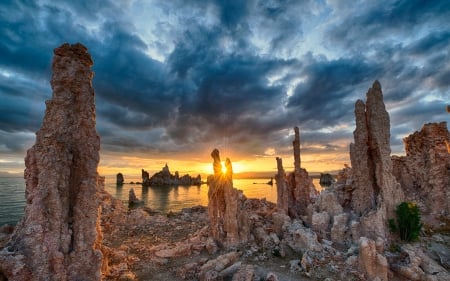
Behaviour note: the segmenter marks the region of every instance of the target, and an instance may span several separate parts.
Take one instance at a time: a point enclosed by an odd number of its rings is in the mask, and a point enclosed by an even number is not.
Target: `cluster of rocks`
[[[302,257],[298,262],[291,260],[292,268],[297,263],[299,272],[315,279],[337,274],[343,278],[370,280],[388,280],[405,278],[409,280],[450,280],[445,256],[436,261],[429,257],[426,246],[418,244],[397,246],[398,240],[389,230],[387,221],[395,216],[394,211],[400,202],[414,198],[411,194],[425,191],[407,189],[403,185],[406,180],[398,181],[390,151],[390,128],[389,115],[385,108],[380,82],[376,81],[367,93],[367,101],[358,100],[355,105],[356,127],[354,134],[355,141],[350,146],[352,167],[346,166],[337,176],[336,182],[319,194],[315,189],[306,170],[301,168],[299,132],[295,127],[294,152],[294,171],[286,175],[280,158],[276,158],[278,171],[276,177],[278,195],[276,208],[266,212],[249,209],[245,207],[249,201],[240,191],[233,188],[232,172],[222,173],[218,150],[212,151],[214,174],[208,180],[210,184],[208,208],[211,226],[211,234],[218,246],[223,248],[243,247],[247,253],[253,247],[265,253],[267,258],[276,256],[287,258],[293,253]],[[424,190],[436,190],[445,198],[441,200],[440,215],[448,218],[447,205],[449,152],[445,146],[448,142],[448,131],[445,124],[437,124],[427,130],[427,135],[421,137],[429,142],[422,141],[420,146],[411,143],[418,143],[417,136],[405,138],[407,158],[399,158],[404,162],[422,160],[415,167],[429,164],[428,170],[439,179],[421,181]],[[229,267],[244,270],[245,264],[241,258]],[[220,280],[221,272],[211,272],[207,280]],[[226,159],[227,171],[232,171],[231,161]],[[408,147],[415,147],[415,157]],[[402,173],[403,177],[411,176],[411,173]],[[441,249],[449,249],[442,242]],[[420,172],[413,175],[421,178]]]
[[[180,176],[177,170],[174,174],[171,173],[167,164],[161,169],[161,171],[156,173],[151,177],[149,177],[149,173],[142,169],[142,186],[154,186],[177,185],[187,186],[196,185],[202,185],[202,180],[200,174],[196,177],[192,177],[188,174]]]
[[[300,147],[300,142],[299,127],[294,128],[295,137],[293,142],[294,162],[294,170],[292,173],[286,174],[282,163],[282,159],[278,157],[276,158],[277,162],[277,173],[275,176],[277,187],[277,206],[279,210],[295,218],[307,215],[307,207],[315,201],[319,193],[314,186],[312,179],[304,168],[301,168]]]
[[[26,200],[25,216],[14,230],[8,227],[0,228],[0,279],[15,280],[172,280],[297,280],[303,276],[316,280],[389,280],[450,280],[450,237],[441,233],[422,238],[424,243],[402,244],[388,230],[388,219],[393,218],[395,208],[403,199],[417,202],[423,212],[441,225],[449,221],[450,139],[446,123],[430,124],[405,139],[406,157],[390,157],[390,117],[385,108],[380,83],[376,80],[367,93],[366,103],[359,99],[355,104],[356,127],[350,153],[352,167],[346,166],[337,176],[336,182],[321,193],[317,192],[307,171],[301,167],[299,128],[294,128],[294,172],[285,173],[281,158],[277,158],[276,182],[278,195],[276,204],[263,200],[245,198],[242,191],[233,187],[232,161],[225,159],[226,173],[222,172],[222,166],[218,149],[212,151],[214,174],[209,177],[208,206],[186,209],[179,213],[164,215],[147,208],[125,209],[122,203],[104,192],[104,179],[97,174],[100,141],[95,129],[95,106],[92,85],[92,61],[85,46],[65,44],[55,50],[52,81],[53,97],[48,102],[43,124],[36,137],[36,143],[28,152],[25,160]],[[172,175],[167,165],[152,178],[142,169],[143,185],[191,184],[202,179]],[[129,201],[140,203],[132,188]],[[118,175],[117,182],[123,183],[123,178]]]

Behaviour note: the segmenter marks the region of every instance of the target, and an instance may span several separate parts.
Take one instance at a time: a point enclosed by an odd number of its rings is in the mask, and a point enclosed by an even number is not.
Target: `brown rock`
[[[377,253],[375,241],[372,240],[365,237],[361,237],[359,247],[359,266],[361,270],[365,273],[368,280],[375,280],[376,277],[378,280],[387,281],[388,279],[388,272],[389,266],[385,257],[381,253]]]
[[[348,221],[349,215],[346,213],[342,213],[333,217],[333,224],[331,230],[331,241],[338,244],[342,245],[346,245],[348,243],[350,230],[348,226]]]
[[[289,200],[288,182],[287,181],[286,174],[283,167],[281,158],[277,157],[276,159],[277,163],[277,168],[278,172],[275,176],[277,189],[277,208],[280,213],[288,214]]]
[[[277,158],[277,164],[278,172],[276,176],[277,192],[278,192],[277,205],[280,211],[286,211],[286,200],[288,205],[287,210],[290,217],[297,218],[307,215],[307,209],[308,205],[314,202],[318,195],[318,191],[316,190],[312,180],[309,176],[308,172],[300,166],[301,162],[300,157],[300,140],[298,127],[294,127],[295,134],[295,138],[293,142],[294,160],[294,171],[288,175],[285,174],[282,164],[281,158]]]
[[[447,149],[447,145],[450,141],[450,134],[447,128],[446,122],[425,124],[421,130],[410,135],[403,140],[405,147],[406,156],[402,157],[394,156],[392,158],[394,165],[394,174],[401,185],[408,200],[413,201],[418,203],[422,212],[426,214],[437,214],[450,215],[450,153]]]
[[[257,276],[256,275],[255,270],[253,265],[243,265],[245,266],[241,266],[241,267],[237,273],[233,275],[232,281],[251,281],[255,280]]]
[[[394,210],[399,203],[404,200],[404,196],[400,186],[393,175],[392,162],[390,156],[390,126],[389,115],[385,108],[380,82],[375,81],[367,93],[367,100],[365,105],[363,101],[358,100],[355,105],[356,128],[354,132],[354,144],[350,144],[350,156],[352,164],[352,168],[354,184],[354,189],[352,195],[352,209],[362,216],[372,211],[387,213],[385,214],[376,215],[385,219],[394,217]],[[383,237],[387,237],[387,221],[383,221],[383,228],[376,231]]]
[[[53,93],[52,99],[46,102],[47,107],[43,123],[36,136],[36,143],[28,152],[25,160],[26,198],[25,216],[18,225],[7,254],[0,254],[0,272],[4,273],[9,280],[101,280],[102,254],[100,250],[102,237],[99,221],[99,204],[96,192],[102,190],[101,181],[97,173],[99,158],[100,141],[95,128],[95,113],[94,92],[91,81],[93,76],[91,69],[93,62],[85,47],[80,44],[71,45],[65,44],[54,50],[52,85]]]
[[[227,169],[226,173],[222,173],[222,166],[220,159],[219,151],[215,148],[211,154],[213,161],[214,174],[208,178],[209,187],[208,194],[208,212],[211,223],[211,229],[213,238],[217,241],[225,244],[225,246],[233,246],[237,245],[241,242],[245,242],[247,238],[245,234],[249,232],[245,230],[246,225],[242,224],[239,224],[239,221],[246,222],[245,218],[239,217],[243,215],[238,212],[242,207],[243,201],[245,201],[242,191],[233,188],[232,174],[233,174],[231,162],[227,157],[225,164]]]

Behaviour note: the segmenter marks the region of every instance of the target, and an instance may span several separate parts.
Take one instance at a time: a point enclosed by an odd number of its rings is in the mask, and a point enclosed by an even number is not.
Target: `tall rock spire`
[[[354,133],[354,142],[350,146],[350,155],[353,171],[355,188],[352,194],[352,208],[358,213],[364,215],[373,211],[377,212],[377,217],[379,217],[384,225],[386,219],[393,216],[396,206],[403,200],[404,196],[400,186],[393,174],[392,162],[390,155],[391,151],[390,146],[390,121],[388,112],[386,111],[380,83],[376,80],[366,94],[366,103],[360,100],[356,102],[355,107],[356,127]],[[367,231],[379,236],[385,236],[386,229],[373,230]],[[369,219],[365,220],[361,220],[370,223]]]
[[[296,125],[294,128],[295,137],[293,142],[294,160],[294,165],[295,171],[296,171],[300,170],[301,166],[300,147],[300,140],[299,129]]]
[[[46,102],[47,107],[42,126],[37,133],[35,145],[29,149],[25,160],[26,200],[25,216],[18,225],[11,246],[17,251],[8,256],[0,256],[0,270],[5,272],[6,276],[12,280],[101,280],[102,255],[100,250],[101,236],[99,221],[99,204],[97,196],[99,177],[97,171],[99,160],[100,139],[96,132],[94,92],[91,81],[93,76],[92,68],[93,62],[85,47],[80,44],[64,44],[54,50],[52,85],[53,93],[51,100]]]

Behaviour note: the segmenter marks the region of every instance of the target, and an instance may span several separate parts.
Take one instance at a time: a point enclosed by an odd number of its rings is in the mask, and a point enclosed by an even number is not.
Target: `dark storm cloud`
[[[176,74],[181,78],[189,81],[192,86],[191,91],[182,96],[178,113],[178,119],[169,129],[169,135],[180,141],[188,141],[193,131],[203,131],[197,134],[195,140],[201,139],[205,141],[228,136],[239,139],[239,134],[255,134],[259,136],[282,127],[281,122],[266,122],[270,119],[277,120],[280,113],[275,111],[280,106],[285,95],[284,85],[271,85],[268,78],[286,68],[295,70],[300,64],[297,60],[284,60],[252,55],[251,49],[239,49],[232,53],[223,53],[221,43],[223,38],[227,36],[227,31],[219,27],[208,29],[200,26],[196,29],[185,33],[183,40],[180,40],[168,60],[172,72]],[[272,117],[266,119],[261,116]]]
[[[314,121],[315,125],[317,129],[328,125],[337,123],[341,121],[349,121],[349,112],[355,102],[354,97],[355,90],[361,89],[361,84],[365,88],[373,82],[374,78],[380,76],[382,68],[377,64],[369,64],[362,58],[351,58],[349,59],[340,59],[331,61],[325,60],[318,60],[312,59],[307,67],[303,69],[304,81],[299,84],[296,88],[293,95],[289,98],[288,107],[289,108],[298,112],[299,119],[303,122]]]
[[[435,25],[442,29],[447,28],[443,24],[450,16],[450,2],[446,1],[440,1],[403,0],[399,1],[379,1],[357,4],[352,8],[360,8],[362,9],[352,10],[348,16],[340,20],[338,25],[332,26],[329,30],[328,35],[332,38],[332,42],[337,42],[342,44],[347,47],[352,47],[370,44],[384,39],[391,40],[393,36],[398,36],[397,40],[402,39],[407,36],[411,36],[411,32],[420,32],[425,22],[429,25]],[[361,4],[361,7],[356,6]]]
[[[446,112],[433,114],[441,105],[420,98],[431,93],[443,99],[450,89],[450,68],[449,64],[450,36],[447,26],[450,10],[449,1],[366,1],[359,4],[334,6],[324,1],[257,0],[245,1],[233,0],[187,1],[156,1],[143,8],[160,11],[147,16],[156,16],[143,33],[142,15],[132,14],[134,2],[114,1],[3,1],[0,7],[0,108],[1,143],[9,151],[23,150],[28,137],[18,137],[16,145],[7,139],[23,132],[33,132],[38,129],[44,113],[44,100],[50,98],[51,61],[54,48],[65,42],[80,42],[87,46],[94,60],[97,124],[104,151],[165,153],[183,151],[198,152],[206,146],[221,144],[232,146],[235,151],[253,155],[262,155],[267,147],[290,147],[291,140],[285,133],[298,124],[303,132],[306,152],[345,150],[345,139],[351,140],[351,127],[354,122],[353,110],[356,99],[365,99],[365,94],[375,79],[380,79],[392,122],[393,145],[399,146],[402,134],[409,128],[414,131],[424,123],[442,119]]]

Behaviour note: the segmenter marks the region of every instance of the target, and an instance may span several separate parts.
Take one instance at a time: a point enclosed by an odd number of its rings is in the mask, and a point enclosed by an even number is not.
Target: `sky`
[[[141,167],[152,173],[160,170],[167,162],[172,171],[194,174],[212,172],[210,152],[217,147],[223,158],[230,157],[236,172],[255,171],[276,171],[275,157],[282,157],[286,171],[293,167],[292,145],[294,125],[300,128],[302,166],[309,171],[326,171],[337,170],[350,163],[348,148],[353,139],[355,101],[363,98],[375,79],[380,81],[391,122],[391,145],[393,154],[404,154],[402,138],[418,130],[426,123],[450,120],[445,106],[450,103],[450,1],[401,0],[369,1],[326,0],[320,1],[262,0],[101,0],[59,1],[1,0],[0,9],[0,173],[23,173],[26,150],[33,145],[45,111],[45,100],[51,99],[52,91],[50,85],[53,49],[66,42],[73,44],[79,42],[86,46],[94,60],[97,130],[101,138],[101,159],[99,170],[101,174],[140,174]]]

